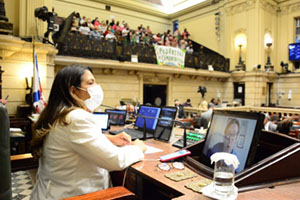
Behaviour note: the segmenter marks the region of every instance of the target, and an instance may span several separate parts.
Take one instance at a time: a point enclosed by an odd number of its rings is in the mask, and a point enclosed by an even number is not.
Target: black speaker
[[[109,11],[111,10],[111,7],[108,5],[107,6],[106,4],[105,9]]]

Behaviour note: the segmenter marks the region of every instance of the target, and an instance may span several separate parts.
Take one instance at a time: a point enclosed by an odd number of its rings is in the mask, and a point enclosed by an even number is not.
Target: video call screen
[[[204,146],[202,153],[210,159],[210,157],[213,153],[220,152],[226,152],[221,148],[225,148],[229,149],[233,147],[229,147],[230,145],[234,146],[232,152],[227,152],[236,155],[240,163],[239,167],[236,171],[238,172],[244,169],[246,164],[253,137],[254,136],[257,122],[257,120],[255,119],[233,116],[224,115],[220,114],[214,114],[211,123]],[[229,132],[227,127],[234,118],[239,124],[238,133],[236,137],[231,135],[232,138],[228,138],[229,134],[226,136],[225,131]],[[235,132],[237,131],[232,131]]]

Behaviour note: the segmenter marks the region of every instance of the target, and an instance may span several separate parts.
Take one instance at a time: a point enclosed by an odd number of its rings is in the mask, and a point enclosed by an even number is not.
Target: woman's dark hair
[[[40,150],[43,144],[43,140],[50,131],[51,127],[57,123],[57,122],[62,125],[67,125],[71,122],[66,121],[66,115],[71,111],[77,108],[85,108],[84,102],[75,95],[70,92],[70,89],[73,85],[76,89],[81,86],[82,78],[83,75],[86,70],[92,71],[91,67],[85,67],[77,65],[70,65],[60,70],[56,76],[52,85],[47,105],[41,114],[38,120],[33,127],[33,137],[31,143],[33,156],[37,159],[40,155]]]

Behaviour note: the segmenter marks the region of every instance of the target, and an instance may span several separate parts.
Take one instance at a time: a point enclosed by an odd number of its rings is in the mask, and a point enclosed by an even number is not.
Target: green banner
[[[187,50],[173,47],[157,45],[154,45],[155,50],[156,54],[157,62],[158,65],[166,65],[177,66],[183,68],[184,68],[185,55],[186,51]]]

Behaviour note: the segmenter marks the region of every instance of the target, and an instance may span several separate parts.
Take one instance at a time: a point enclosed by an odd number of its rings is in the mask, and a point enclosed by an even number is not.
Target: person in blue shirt
[[[224,134],[224,141],[222,142],[216,143],[212,148],[208,149],[207,153],[208,157],[217,152],[224,152],[236,154],[233,151],[235,144],[239,134],[240,126],[239,122],[235,119],[231,119],[228,123],[225,129]]]

